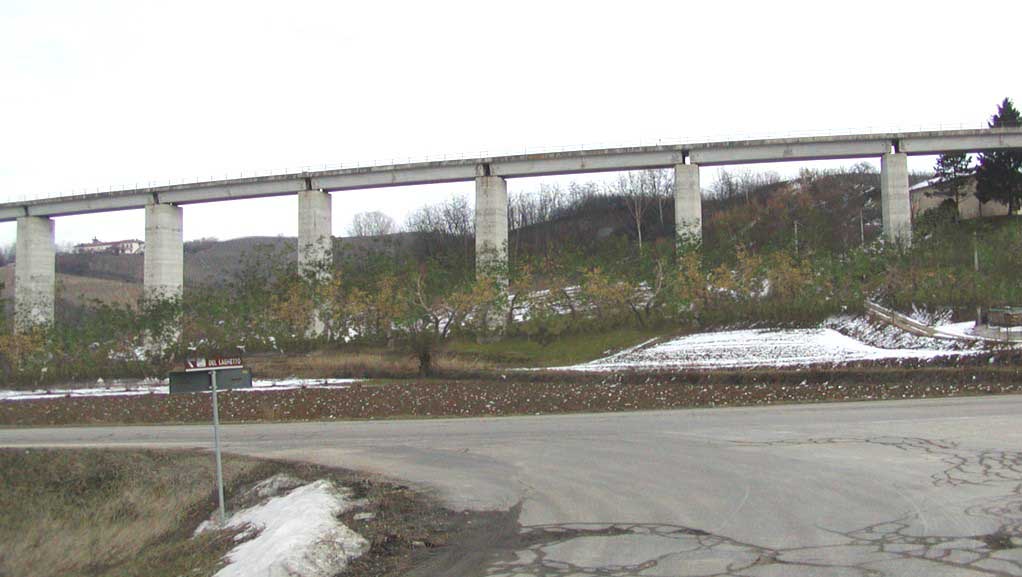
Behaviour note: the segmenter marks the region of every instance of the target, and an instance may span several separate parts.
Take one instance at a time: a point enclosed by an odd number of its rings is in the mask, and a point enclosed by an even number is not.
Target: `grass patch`
[[[477,377],[496,369],[505,368],[562,366],[593,360],[615,351],[632,346],[665,334],[663,330],[621,328],[602,332],[567,334],[547,343],[520,337],[513,337],[494,342],[479,343],[471,339],[463,338],[444,343],[434,356],[434,368],[437,378],[466,378]],[[256,377],[273,379],[297,376],[305,378],[414,378],[418,376],[418,358],[403,349],[361,347],[321,350],[303,354],[256,354],[245,358]]]
[[[48,450],[0,449],[0,575],[66,576],[171,577],[182,575],[210,575],[217,569],[224,554],[234,545],[232,535],[214,531],[192,540],[192,530],[215,509],[214,468],[210,454],[194,451]],[[239,486],[269,474],[273,464],[237,457],[227,457],[223,463],[228,495]]]
[[[448,343],[444,349],[445,353],[505,366],[524,367],[543,367],[569,365],[593,360],[619,350],[637,345],[645,341],[665,334],[663,330],[622,328],[604,332],[562,335],[548,344],[520,337],[510,338],[496,342],[483,343],[467,340],[458,340]]]

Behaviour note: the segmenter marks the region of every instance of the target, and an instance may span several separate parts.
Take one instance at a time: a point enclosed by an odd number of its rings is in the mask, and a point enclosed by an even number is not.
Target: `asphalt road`
[[[378,472],[435,491],[455,508],[507,509],[521,503],[520,522],[526,537],[515,552],[492,556],[476,572],[481,575],[565,576],[682,575],[800,576],[805,575],[1022,575],[1022,396],[506,418],[225,426],[223,436],[228,451],[264,457],[287,458]],[[0,430],[0,445],[63,445],[209,447],[210,427],[198,426],[132,427]]]

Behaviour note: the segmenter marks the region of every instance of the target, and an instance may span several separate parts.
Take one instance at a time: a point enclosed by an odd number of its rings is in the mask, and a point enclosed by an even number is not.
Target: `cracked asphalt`
[[[459,570],[459,575],[552,577],[601,576],[743,576],[1022,575],[1022,396],[988,397],[553,416],[224,426],[223,437],[228,451],[262,457],[285,458],[377,472],[434,492],[454,509],[519,510],[517,537],[492,544],[477,563]],[[100,446],[209,447],[211,430],[203,425],[0,430],[0,446]]]

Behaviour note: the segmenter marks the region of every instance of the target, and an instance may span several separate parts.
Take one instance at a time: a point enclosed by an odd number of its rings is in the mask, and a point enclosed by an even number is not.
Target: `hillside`
[[[738,244],[753,250],[792,245],[798,224],[798,245],[839,252],[858,245],[863,232],[867,243],[879,236],[882,229],[879,202],[879,174],[863,164],[844,171],[805,171],[797,179],[772,181],[745,174],[745,180],[731,179],[727,187],[715,184],[712,192],[704,197],[704,252],[711,261],[730,260]],[[623,195],[588,191],[584,194],[565,194],[556,206],[509,233],[510,258],[550,256],[569,249],[596,254],[609,243],[620,239],[633,243],[639,238],[634,216],[634,201]],[[218,285],[234,278],[244,270],[261,269],[295,261],[296,239],[292,237],[268,237],[191,241],[185,245],[185,287]],[[96,298],[105,302],[125,302],[137,298],[143,275],[143,255],[83,254],[59,254],[56,267],[69,303],[79,305]],[[461,238],[439,231],[434,233],[410,232],[378,237],[336,238],[335,259],[356,263],[382,253],[419,257],[444,253],[471,260],[472,238]],[[644,244],[674,238],[673,198],[667,193],[648,197],[641,208],[642,233]],[[10,297],[13,282],[7,281],[4,298]]]
[[[58,273],[57,280],[56,296],[59,308],[65,305],[73,307],[81,307],[99,302],[110,305],[134,306],[141,295],[142,287],[140,282],[131,282],[109,278],[95,277]],[[14,301],[14,265],[0,266],[0,277],[3,283],[0,298],[9,303]]]

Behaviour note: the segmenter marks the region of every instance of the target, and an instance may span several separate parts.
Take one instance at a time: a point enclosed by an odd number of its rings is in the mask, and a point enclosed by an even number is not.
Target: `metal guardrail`
[[[994,327],[980,326],[975,329],[977,334],[971,335],[950,334],[920,322],[896,311],[887,308],[867,300],[866,305],[867,313],[874,318],[892,325],[912,334],[920,336],[951,340],[961,340],[973,342],[1012,344],[1017,343],[1022,343],[1022,331],[1004,330],[998,330]]]
[[[950,335],[948,335],[937,332],[935,328],[920,322],[905,315],[879,305],[870,301],[866,301],[866,307],[868,314],[882,321],[895,326],[912,334],[919,336],[935,338],[955,338]]]

